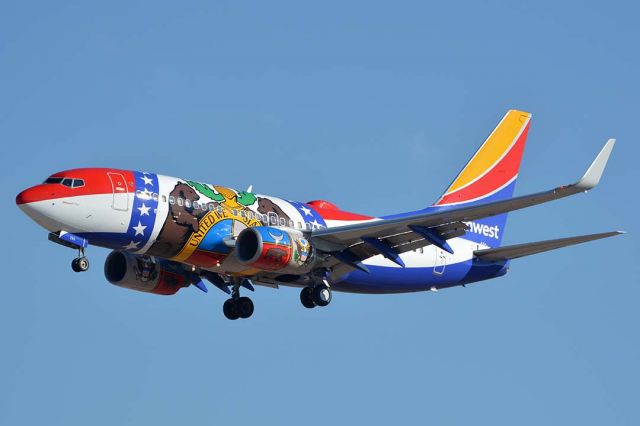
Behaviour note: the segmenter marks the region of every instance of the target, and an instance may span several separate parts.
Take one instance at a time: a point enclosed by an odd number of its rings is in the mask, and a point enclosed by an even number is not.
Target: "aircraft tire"
[[[223,307],[223,312],[226,318],[230,320],[235,320],[239,318],[239,316],[237,313],[236,308],[236,304],[234,299],[228,299],[224,302]]]
[[[254,305],[252,301],[249,297],[239,297],[235,302],[235,309],[239,317],[245,319],[251,317],[254,311]]]
[[[313,288],[311,287],[305,287],[301,290],[300,294],[300,298],[302,305],[306,308],[311,309],[315,307],[316,305],[314,301],[313,294]]]
[[[322,307],[326,306],[330,303],[332,298],[332,294],[330,288],[323,284],[319,284],[321,285],[316,285],[313,289],[313,300],[316,305]]]

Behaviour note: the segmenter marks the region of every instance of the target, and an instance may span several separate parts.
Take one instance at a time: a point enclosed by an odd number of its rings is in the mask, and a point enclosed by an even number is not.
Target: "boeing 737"
[[[512,259],[621,234],[617,231],[507,246],[501,246],[508,212],[536,205],[590,190],[598,184],[615,142],[609,139],[582,178],[575,183],[524,196],[513,195],[531,118],[529,113],[511,109],[503,118],[439,199],[432,205],[410,212],[377,217],[343,211],[330,202],[318,200],[305,203],[254,193],[250,187],[245,191],[147,172],[102,168],[81,168],[54,173],[41,184],[28,188],[17,195],[16,202],[21,210],[49,232],[49,240],[78,251],[71,268],[78,273],[90,267],[84,251],[90,245],[111,249],[104,266],[105,279],[117,286],[154,294],[171,295],[191,285],[207,293],[206,281],[229,295],[222,307],[227,319],[249,318],[253,313],[254,305],[250,298],[240,295],[241,290],[254,291],[254,285],[271,287],[290,286],[301,288],[300,299],[305,308],[325,307],[332,301],[332,291],[359,293],[396,293],[439,290],[503,276],[507,272]]]

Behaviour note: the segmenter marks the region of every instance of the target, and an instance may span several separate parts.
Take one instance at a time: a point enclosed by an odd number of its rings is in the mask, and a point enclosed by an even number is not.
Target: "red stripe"
[[[323,219],[328,220],[346,220],[344,221],[353,220],[365,220],[372,219],[372,217],[340,210],[336,205],[324,200],[315,200],[307,203],[306,204],[314,208],[314,209]]]
[[[122,187],[126,187],[126,192],[131,193],[135,191],[134,175],[131,171],[115,169],[99,168],[80,168],[54,173],[49,177],[59,177],[77,179],[83,179],[85,184],[81,187],[71,188],[61,184],[41,184],[30,188],[20,193],[16,198],[16,204],[22,204],[53,199],[87,195],[105,194],[109,194],[114,192],[112,181],[109,177],[110,172],[118,184],[119,177],[123,177]]]
[[[342,220],[347,221],[366,220],[373,219],[373,217],[358,214],[339,210],[331,210],[315,209],[321,217],[326,220]]]
[[[488,173],[478,180],[470,185],[445,196],[436,204],[441,205],[464,202],[480,198],[489,194],[495,191],[513,179],[517,174],[519,169],[524,148],[529,128],[528,123],[520,136],[509,152]]]

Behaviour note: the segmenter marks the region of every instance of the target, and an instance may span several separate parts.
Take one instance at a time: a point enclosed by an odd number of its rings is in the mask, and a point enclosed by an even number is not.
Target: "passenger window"
[[[424,253],[424,248],[422,247],[419,248],[419,253],[422,254]]]
[[[217,208],[217,210],[219,213],[223,213],[223,209],[224,210],[222,206],[219,205]]]
[[[169,202],[172,206],[175,202],[175,197],[173,196],[169,196]]]
[[[237,216],[238,212],[236,209],[233,209],[232,211],[232,215],[235,216]]]
[[[302,224],[301,222],[297,222],[297,227],[298,229],[302,229]]]
[[[199,210],[200,206],[198,202],[196,201],[194,201],[193,204],[193,208],[197,210],[198,208]]]
[[[290,228],[294,228],[295,224],[294,226],[294,222],[293,220],[289,220],[289,226]]]
[[[190,208],[191,208],[191,200],[187,199],[185,199],[185,207]]]
[[[177,204],[180,206],[183,206],[184,204],[184,200],[182,198],[178,198],[177,200]]]
[[[136,195],[138,198],[142,198],[142,192],[140,190],[136,190]]]
[[[208,208],[210,212],[211,211],[213,212],[215,210],[215,206],[212,204],[208,204]]]
[[[310,223],[306,222],[305,225],[306,225],[306,229],[308,230],[312,230],[312,225]]]
[[[278,218],[276,214],[272,212],[268,214],[269,218],[269,223],[272,225],[277,225],[278,223]]]
[[[167,199],[165,195],[162,195],[162,201],[163,203],[167,201]]]
[[[152,195],[153,201],[156,201],[157,203],[158,199],[158,195],[157,193],[153,193]]]

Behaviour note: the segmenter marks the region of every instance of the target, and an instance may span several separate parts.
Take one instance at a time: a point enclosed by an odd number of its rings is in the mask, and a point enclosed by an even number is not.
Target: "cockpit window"
[[[45,180],[44,184],[61,184],[68,187],[72,188],[76,188],[81,187],[85,185],[84,179],[79,179],[59,177],[50,177]]]

